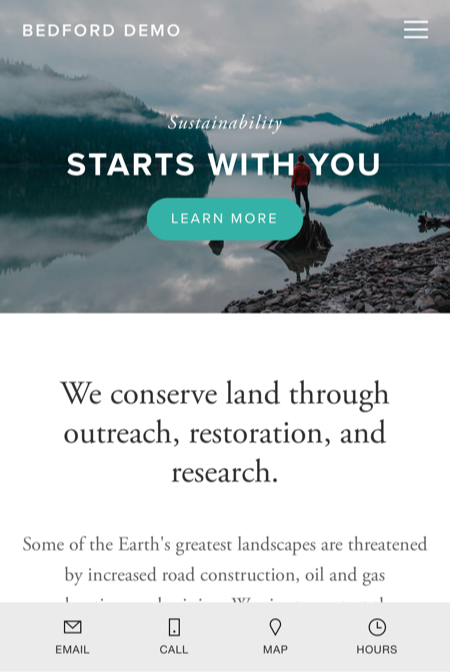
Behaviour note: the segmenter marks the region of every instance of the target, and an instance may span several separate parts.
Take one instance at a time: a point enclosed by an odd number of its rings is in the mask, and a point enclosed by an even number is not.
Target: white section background
[[[0,317],[3,358],[0,391],[0,502],[2,514],[0,548],[0,601],[173,601],[228,601],[234,596],[250,596],[256,601],[398,601],[449,601],[450,593],[448,574],[449,543],[448,360],[438,335],[448,332],[449,317],[407,316],[164,316],[29,316]],[[187,436],[189,427],[253,427],[277,426],[321,427],[335,437],[342,427],[375,427],[384,417],[388,443],[383,446],[343,446],[335,441],[329,446],[192,446],[182,441],[178,448],[124,445],[67,445],[62,438],[67,427],[150,427],[158,417],[178,436]],[[169,540],[235,540],[238,534],[249,540],[347,540],[357,535],[364,540],[419,540],[427,534],[428,553],[300,553],[295,559],[288,553],[189,553],[180,558],[171,553],[23,553],[23,538],[28,535],[34,540],[75,540],[84,535],[115,541],[120,534],[135,540],[164,537]],[[220,399],[228,378],[238,387],[270,388],[276,378],[284,391],[304,381],[310,389],[370,389],[376,379],[390,393],[390,404],[364,415],[352,407],[223,407],[112,406],[107,399],[114,388],[218,389]],[[184,571],[194,565],[197,571],[270,570],[295,571],[300,577],[322,565],[327,571],[385,571],[386,581],[365,587],[360,583],[239,584],[215,583],[81,583],[78,587],[65,583],[63,570],[148,571],[156,564],[158,570]],[[172,484],[171,475],[173,466],[252,466],[257,456],[278,480],[277,484]],[[90,380],[104,392],[101,406],[70,406],[60,380]]]

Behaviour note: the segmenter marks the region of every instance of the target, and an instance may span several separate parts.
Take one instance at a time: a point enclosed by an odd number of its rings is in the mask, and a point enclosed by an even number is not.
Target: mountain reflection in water
[[[153,237],[146,225],[147,210],[155,200],[170,197],[292,197],[288,177],[259,176],[250,172],[248,176],[219,177],[213,182],[209,170],[197,168],[192,177],[154,175],[150,178],[100,177],[88,174],[80,178],[71,177],[62,169],[0,170],[0,311],[95,312],[219,312],[230,300],[247,297],[267,288],[281,288],[287,275],[292,282],[306,272],[318,272],[325,266],[344,257],[348,249],[417,240],[432,234],[418,231],[417,215],[424,211],[437,216],[450,214],[450,167],[397,167],[381,167],[378,176],[367,178],[357,174],[340,179],[331,173],[314,180],[310,194],[312,215],[323,222],[334,246],[326,257],[316,260],[284,259],[260,248],[265,241],[239,242],[164,242]]]

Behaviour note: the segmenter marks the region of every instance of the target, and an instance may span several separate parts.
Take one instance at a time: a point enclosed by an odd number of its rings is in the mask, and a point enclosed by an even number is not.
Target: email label
[[[56,654],[61,655],[90,655],[90,653],[85,645],[81,646],[77,645],[56,645]]]

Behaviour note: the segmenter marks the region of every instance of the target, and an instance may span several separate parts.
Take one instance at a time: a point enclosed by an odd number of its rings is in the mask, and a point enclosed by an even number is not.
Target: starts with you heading
[[[81,153],[72,153],[68,159],[69,166],[68,174],[77,177],[84,175],[87,167],[86,162],[94,165],[96,176],[105,175],[110,176],[117,174],[138,176],[142,174],[146,176],[151,176],[151,166],[155,167],[158,174],[167,176],[169,169],[178,175],[187,177],[193,174],[195,169],[194,155],[187,153],[182,153],[176,156],[172,153],[157,153],[153,156],[146,153],[134,153],[132,164],[127,163],[122,153],[116,153],[111,160],[106,153],[91,153],[87,156]],[[222,174],[230,176],[237,172],[245,176],[251,162],[252,166],[256,163],[257,173],[260,176],[264,175],[265,168],[270,168],[274,175],[278,176],[281,169],[288,169],[289,176],[293,175],[296,158],[296,154],[292,153],[282,154],[262,153],[234,153],[229,156],[222,154],[208,153],[208,159],[213,175],[217,177]],[[319,158],[311,152],[309,156],[315,168],[316,176],[322,176],[322,168],[329,165],[334,173],[339,176],[345,176],[351,174],[355,169],[355,161],[350,155],[343,153],[336,154],[331,157],[329,153],[325,153]],[[374,154],[366,158],[365,153],[359,154],[358,167],[361,174],[365,176],[371,176],[377,174],[379,169],[379,154]]]

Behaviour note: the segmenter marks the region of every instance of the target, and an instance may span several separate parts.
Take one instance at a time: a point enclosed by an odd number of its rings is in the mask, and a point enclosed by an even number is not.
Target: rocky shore
[[[362,249],[349,253],[345,259],[331,265],[322,272],[308,277],[300,282],[289,284],[282,290],[260,289],[258,296],[230,302],[224,309],[224,313],[450,313],[450,231],[420,242]]]

